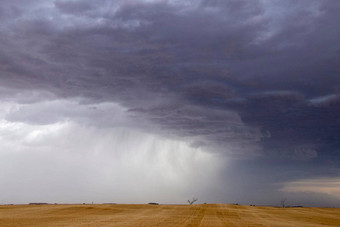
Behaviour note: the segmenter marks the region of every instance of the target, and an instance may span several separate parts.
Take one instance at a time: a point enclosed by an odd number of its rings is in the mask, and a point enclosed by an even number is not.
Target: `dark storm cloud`
[[[78,1],[56,1],[54,4],[59,10],[66,14],[83,14],[92,10],[95,8],[98,8],[96,7],[104,2],[102,1],[97,1],[96,3],[92,2]]]
[[[202,2],[195,1],[185,4],[168,1],[145,2],[139,1],[100,1],[95,3],[91,1],[28,1],[25,6],[13,1],[3,1],[0,12],[2,16],[0,53],[1,65],[1,85],[15,89],[34,89],[47,90],[59,97],[84,97],[93,102],[112,101],[121,103],[142,119],[150,120],[165,130],[181,136],[198,138],[194,145],[213,144],[220,151],[224,150],[243,157],[260,153],[273,158],[286,158],[298,161],[320,158],[334,159],[333,165],[338,166],[339,130],[339,103],[336,98],[321,98],[326,97],[339,97],[339,31],[337,27],[339,3],[335,1],[219,1],[207,0]]]
[[[339,130],[339,116],[340,106],[335,100],[324,106],[320,104],[317,106],[304,98],[300,95],[288,93],[278,93],[276,94],[266,94],[253,96],[249,98],[245,109],[240,113],[243,120],[249,124],[255,124],[259,126],[264,130],[270,132],[270,138],[264,138],[261,143],[263,144],[266,150],[274,153],[277,152],[284,156],[285,155],[303,159],[315,158],[319,152],[320,156],[328,154],[326,150],[336,152],[339,147],[338,139],[340,135]]]

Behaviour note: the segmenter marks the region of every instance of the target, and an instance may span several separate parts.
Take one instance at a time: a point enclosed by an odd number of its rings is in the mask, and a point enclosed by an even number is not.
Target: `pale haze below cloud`
[[[216,176],[225,161],[212,153],[208,153],[200,148],[195,148],[185,141],[162,137],[162,136],[144,132],[137,128],[122,125],[122,120],[116,123],[112,122],[115,114],[122,115],[117,106],[115,110],[110,109],[111,125],[92,125],[65,119],[43,124],[27,123],[23,122],[2,120],[0,124],[0,179],[2,187],[1,203],[26,203],[34,201],[79,203],[80,202],[99,202],[144,203],[152,201],[181,203],[193,193],[199,194],[206,189],[217,183]],[[43,105],[30,104],[30,108],[22,110],[16,105],[7,104],[7,114],[13,116],[12,111],[25,111],[25,117],[39,113]],[[73,114],[84,109],[83,105],[72,104]],[[59,100],[67,110],[70,104],[66,101]],[[59,108],[58,116],[63,116],[63,108]]]

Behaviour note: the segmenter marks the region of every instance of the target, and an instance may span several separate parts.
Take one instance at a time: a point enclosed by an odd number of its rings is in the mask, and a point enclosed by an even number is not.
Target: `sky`
[[[279,205],[282,198],[289,205],[340,207],[340,36],[339,21],[340,1],[332,0],[110,0],[0,0],[0,204],[38,202],[61,203],[185,203],[189,198],[198,197],[198,203],[231,203],[265,205]]]

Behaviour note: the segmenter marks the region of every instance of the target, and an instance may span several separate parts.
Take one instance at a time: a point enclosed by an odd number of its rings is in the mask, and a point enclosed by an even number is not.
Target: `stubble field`
[[[87,205],[4,205],[0,206],[0,226],[340,226],[340,208],[286,208],[266,207],[244,206],[238,205],[216,204],[180,205],[133,205],[111,204]]]

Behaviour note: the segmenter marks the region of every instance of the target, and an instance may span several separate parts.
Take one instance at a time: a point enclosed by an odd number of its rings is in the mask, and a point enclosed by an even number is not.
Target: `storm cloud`
[[[238,199],[247,198],[249,203],[262,192],[272,190],[265,203],[276,203],[289,182],[308,182],[314,179],[339,179],[340,158],[339,154],[340,122],[339,30],[337,25],[340,2],[329,0],[270,1],[262,0],[194,0],[185,2],[172,0],[136,1],[75,1],[8,1],[2,0],[0,6],[0,100],[4,108],[0,114],[3,127],[0,136],[6,143],[3,153],[9,158],[7,151],[14,147],[12,138],[21,138],[22,145],[28,144],[26,140],[35,128],[61,125],[76,134],[83,129],[89,131],[83,136],[97,145],[102,144],[103,157],[121,154],[137,157],[135,165],[148,172],[145,162],[151,164],[149,156],[165,155],[170,160],[164,173],[175,173],[173,168],[184,159],[190,174],[178,174],[177,187],[188,177],[200,177],[217,188],[196,193],[210,201],[229,202],[231,197]],[[54,140],[66,141],[61,149],[66,149],[73,153],[80,153],[79,140],[69,141],[64,134],[47,139],[52,142],[47,152],[57,155]],[[165,151],[155,142],[143,157],[142,141],[135,138],[143,138],[147,141],[172,141]],[[245,185],[237,179],[242,176],[259,188],[258,195],[252,195]],[[207,170],[207,174],[195,175],[197,162]],[[27,135],[11,131],[15,127],[28,129]],[[198,153],[211,158],[197,160],[191,156]],[[184,191],[193,191],[199,183],[195,182]],[[169,190],[163,202],[174,198]],[[242,187],[248,196],[236,195]],[[115,171],[126,169],[128,165],[121,164]],[[121,134],[125,135],[120,142],[113,139]],[[161,176],[153,176],[146,182],[153,182]],[[112,176],[112,180],[121,181],[121,176]],[[210,182],[210,174],[216,175],[214,182]],[[26,149],[15,146],[20,154]],[[13,156],[12,160],[15,164],[20,156]],[[132,179],[125,187],[134,187]],[[113,149],[108,147],[116,143],[119,148]],[[315,204],[328,205],[316,199]],[[172,143],[184,146],[177,149]],[[126,176],[132,178],[133,173],[127,172]],[[128,145],[133,140],[136,147]],[[321,195],[329,196],[321,189]],[[217,191],[218,197],[210,196]],[[83,153],[92,151],[87,147]],[[219,160],[224,160],[224,166]],[[109,180],[105,179],[99,185]],[[9,177],[5,174],[2,179]]]

